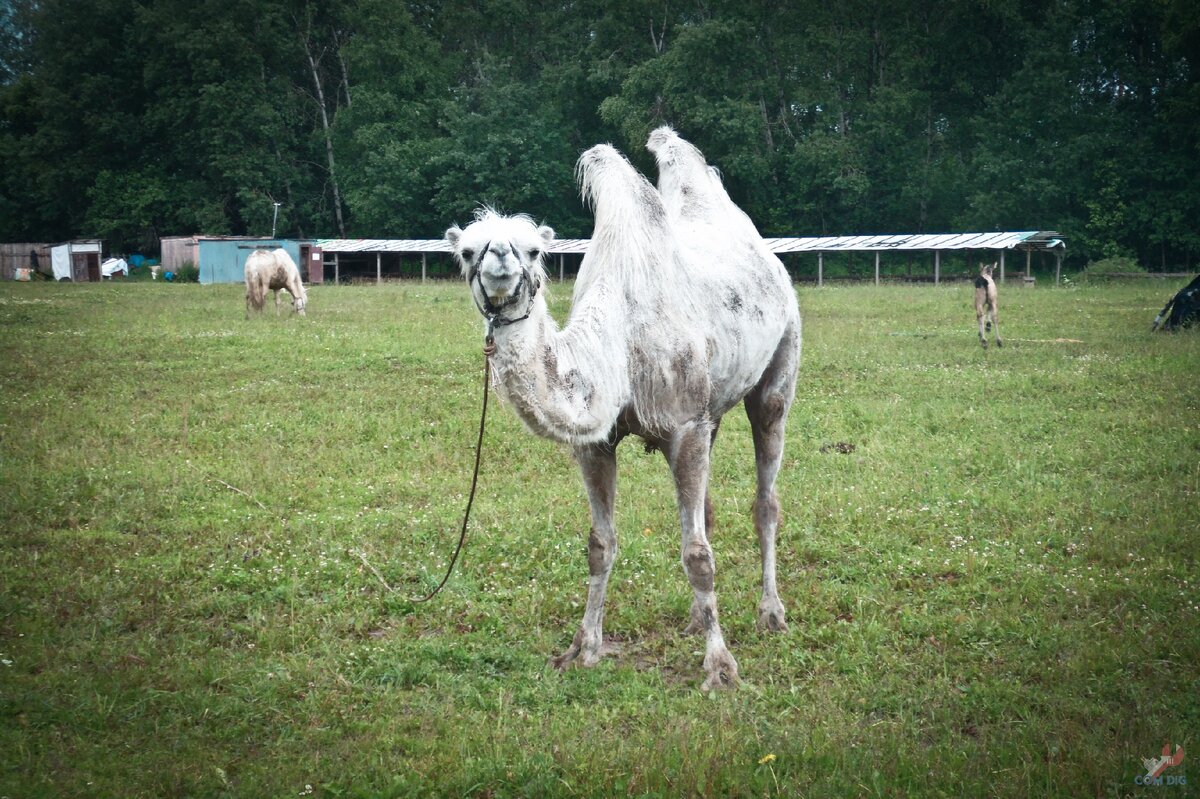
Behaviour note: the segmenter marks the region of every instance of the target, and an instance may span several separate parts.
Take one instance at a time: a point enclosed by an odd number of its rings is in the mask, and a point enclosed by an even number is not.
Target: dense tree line
[[[588,236],[591,218],[577,198],[572,169],[579,151],[610,140],[653,176],[643,145],[648,130],[666,121],[700,146],[721,169],[731,193],[768,235],[1055,229],[1068,236],[1075,261],[1131,255],[1150,268],[1190,268],[1200,251],[1200,20],[1191,0],[798,0],[573,0],[451,0],[435,3],[358,0],[14,0],[0,7],[0,240],[52,240],[99,235],[114,249],[153,248],[161,234],[269,234],[277,201],[280,236],[435,237],[482,202],[529,213],[569,236]]]

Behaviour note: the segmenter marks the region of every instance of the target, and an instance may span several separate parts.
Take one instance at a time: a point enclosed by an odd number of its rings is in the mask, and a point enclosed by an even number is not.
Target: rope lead
[[[485,343],[484,386],[483,403],[476,447],[473,476],[458,543],[444,577],[434,590],[423,598],[410,598],[413,603],[423,603],[429,601],[441,591],[449,579],[464,545],[472,506],[475,497],[481,459],[482,444],[485,427],[489,394],[490,374],[490,357],[495,348],[490,325]]]

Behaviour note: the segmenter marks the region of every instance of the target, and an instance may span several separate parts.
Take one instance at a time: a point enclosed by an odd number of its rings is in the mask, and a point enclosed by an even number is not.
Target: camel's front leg
[[[277,289],[273,291],[274,295],[275,307],[277,318],[280,314],[280,309],[279,290]]]
[[[616,463],[615,446],[606,444],[578,447],[575,452],[589,498],[592,526],[588,541],[589,580],[586,607],[582,622],[569,648],[551,661],[554,668],[563,669],[575,661],[584,666],[594,666],[603,656],[616,648],[604,645],[603,638],[604,606],[608,582],[617,549],[617,536],[613,520],[616,489]]]
[[[698,420],[684,425],[673,437],[669,445],[668,457],[676,483],[682,533],[682,563],[693,592],[691,619],[686,632],[705,632],[706,642],[704,690],[733,687],[738,680],[738,665],[726,646],[719,623],[714,583],[715,562],[705,529],[705,499],[707,491],[711,437],[711,422]]]

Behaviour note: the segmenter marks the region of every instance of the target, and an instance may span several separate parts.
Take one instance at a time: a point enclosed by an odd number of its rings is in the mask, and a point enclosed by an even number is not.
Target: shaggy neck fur
[[[502,394],[533,433],[575,445],[603,440],[613,427],[622,408],[628,403],[630,392],[623,347],[613,347],[613,339],[624,327],[624,312],[608,287],[602,285],[577,302],[567,326],[562,331],[547,311],[544,291],[534,297],[528,320],[494,330],[496,349],[491,362]]]

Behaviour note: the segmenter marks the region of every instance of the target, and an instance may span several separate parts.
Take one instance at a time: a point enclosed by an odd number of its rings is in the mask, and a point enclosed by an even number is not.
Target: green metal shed
[[[250,253],[258,249],[270,249],[283,248],[299,266],[300,262],[300,243],[294,240],[253,238],[247,237],[197,237],[199,268],[199,280],[202,284],[225,283],[236,283],[244,281],[244,270],[245,262]]]

